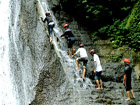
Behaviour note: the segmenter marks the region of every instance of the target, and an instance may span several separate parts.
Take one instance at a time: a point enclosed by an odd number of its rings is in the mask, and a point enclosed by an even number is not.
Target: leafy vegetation
[[[123,56],[122,54],[117,54],[119,55],[111,56],[112,62],[120,62],[122,60]]]
[[[114,48],[120,47],[121,46],[126,45],[132,48],[136,51],[140,51],[140,7],[140,1],[138,0],[101,0],[103,1],[95,0],[61,0],[62,5],[65,11],[67,11],[83,24],[90,28],[93,32],[92,37],[93,35],[94,40],[103,39],[105,40],[108,39],[114,44]]]
[[[136,0],[60,0],[62,5],[63,5],[64,10],[65,10],[72,14],[73,16],[78,17],[78,20],[82,21],[80,20],[86,21],[86,24],[90,26],[92,25],[92,28],[97,29],[107,24],[112,24],[115,19],[122,19],[127,16],[131,9],[132,9],[133,5],[134,4]]]

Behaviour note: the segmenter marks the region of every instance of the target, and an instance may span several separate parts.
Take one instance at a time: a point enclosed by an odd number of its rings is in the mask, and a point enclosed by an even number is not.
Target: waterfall
[[[62,36],[62,31],[59,27],[57,23],[57,21],[54,15],[53,16],[53,12],[49,9],[49,7],[48,3],[43,1],[44,0],[36,0],[37,2],[38,14],[39,12],[40,16],[44,17],[44,15],[41,15],[47,11],[51,11],[51,16],[52,16],[55,23],[55,25],[53,35],[53,41],[52,43],[54,47],[55,51],[60,59],[60,61],[63,67],[63,69],[65,73],[67,78],[70,82],[72,87],[73,87],[73,94],[72,92],[73,101],[74,101],[76,105],[81,105],[83,102],[82,98],[82,94],[81,94],[83,90],[85,91],[87,89],[93,89],[94,87],[89,78],[85,78],[85,82],[83,82],[83,80],[81,76],[82,74],[82,70],[78,71],[76,70],[76,66],[75,59],[69,58],[67,54],[67,48],[65,42],[66,41],[63,41],[60,37],[61,34]]]
[[[16,93],[15,88],[13,84],[13,79],[12,74],[10,70],[9,57],[9,37],[8,33],[9,21],[9,0],[1,0],[0,3],[0,15],[1,13],[0,20],[0,105],[18,105],[18,102],[16,98]]]
[[[0,9],[4,11],[0,11],[1,17],[0,16],[1,25],[0,23],[1,28],[0,33],[0,69],[1,67],[0,74],[0,95],[0,105],[27,105],[34,99],[35,95],[35,91],[34,87],[36,86],[39,73],[42,68],[43,63],[44,63],[42,59],[38,59],[38,62],[34,63],[36,61],[32,60],[31,50],[28,45],[27,47],[25,44],[23,51],[23,41],[18,39],[21,38],[19,29],[19,25],[20,11],[21,2],[16,2],[16,6],[13,10],[12,16],[15,16],[10,18],[13,20],[9,20],[9,4],[10,0],[3,0],[1,1],[0,2]],[[84,83],[80,75],[81,71],[80,72],[76,70],[76,65],[75,60],[68,57],[67,52],[67,48],[65,42],[59,37],[62,33],[62,31],[57,24],[56,18],[55,17],[52,12],[49,8],[48,3],[38,0],[37,0],[38,4],[38,8],[40,15],[40,16],[44,17],[44,11],[50,10],[56,25],[54,30],[53,37],[53,45],[56,53],[59,58],[67,78],[71,84],[73,91],[72,96],[75,103],[80,105],[82,103],[81,94],[81,90],[89,88],[93,88],[92,84],[88,78],[85,78],[86,81]],[[31,69],[36,69],[36,71],[28,71]],[[10,32],[9,29],[9,21],[11,22],[10,27]],[[13,56],[14,57],[14,61],[12,61]],[[10,63],[9,58],[11,58],[11,62]],[[21,58],[25,56],[25,59]],[[64,87],[61,87],[62,91]],[[12,39],[9,38],[10,35]],[[43,41],[42,40],[43,38],[39,40]],[[10,40],[11,42],[8,41]],[[39,55],[38,58],[40,57]]]
[[[95,86],[90,80],[89,78],[85,78],[85,81],[83,81],[82,76],[82,69],[79,71],[76,70],[75,58],[69,58],[67,54],[67,48],[66,41],[61,39],[60,36],[63,32],[57,23],[57,20],[53,14],[53,12],[49,7],[47,0],[4,0],[0,0],[0,45],[0,105],[28,105],[33,102],[39,103],[41,101],[53,104],[54,105],[66,105],[69,101],[69,104],[76,105],[90,104],[99,105],[98,101],[103,100],[105,95],[106,97],[105,101],[108,101],[108,99],[113,100],[117,101],[117,103],[124,102],[125,95],[120,95],[123,87],[120,84],[122,83],[116,83],[111,84],[110,82],[105,84],[107,89],[103,91],[96,91]],[[40,16],[45,18],[45,11],[49,11],[47,10],[51,11],[51,14],[55,23],[55,27],[53,33],[53,37],[52,46],[50,43],[47,35],[48,31],[46,28],[47,26],[40,20]],[[118,68],[115,63],[114,68],[116,71]],[[38,13],[37,15],[36,10],[35,3],[37,7]],[[111,68],[109,73],[112,74],[112,68]],[[42,105],[48,105],[50,104],[42,103]],[[114,86],[107,86],[110,84]],[[110,88],[114,89],[112,92]],[[121,93],[125,93],[124,91]]]

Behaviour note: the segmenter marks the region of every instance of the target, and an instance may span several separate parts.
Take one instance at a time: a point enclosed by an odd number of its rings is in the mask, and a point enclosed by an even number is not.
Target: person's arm
[[[72,59],[76,54],[75,52],[72,56]]]
[[[79,48],[76,52],[76,54],[75,52],[72,56],[72,58],[76,55],[80,53],[80,49]]]
[[[66,35],[63,34],[61,35],[60,36],[60,37],[64,37]]]
[[[61,36],[61,37],[65,37],[67,39],[68,38],[69,30],[68,29],[66,30],[65,31]]]
[[[59,37],[65,37],[66,32],[65,32]]]
[[[129,67],[125,67],[124,70],[123,83],[124,87],[125,85],[125,81],[127,76],[128,68]]]
[[[124,74],[123,81],[123,85],[125,86],[126,74]]]
[[[96,73],[97,62],[95,60],[94,63],[94,73]]]
[[[43,21],[43,17],[41,17],[41,18],[41,20],[44,24],[46,20],[46,17]]]
[[[60,37],[63,39],[65,39],[65,35],[63,33]]]

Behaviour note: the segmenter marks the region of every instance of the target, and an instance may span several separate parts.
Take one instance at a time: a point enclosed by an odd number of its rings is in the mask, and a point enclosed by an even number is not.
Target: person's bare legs
[[[76,50],[75,50],[73,46],[72,47],[73,54],[74,54]]]
[[[100,89],[99,80],[96,80],[96,81],[98,88],[95,89]]]
[[[84,66],[83,75],[83,81],[85,78],[86,68]]]
[[[129,91],[126,91],[127,97],[129,97],[125,100],[130,101],[130,98]]]
[[[133,98],[135,99],[135,95],[134,94],[133,89],[130,90]]]
[[[99,89],[103,89],[102,80],[100,78],[100,82],[101,88]]]
[[[80,70],[79,65],[79,63],[77,59],[76,58],[77,70]]]
[[[69,59],[71,57],[71,53],[69,49],[68,53]]]
[[[52,37],[50,37],[50,43],[52,43]]]

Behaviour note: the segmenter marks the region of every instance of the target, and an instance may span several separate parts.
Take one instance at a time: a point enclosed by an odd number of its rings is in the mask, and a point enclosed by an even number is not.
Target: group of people
[[[88,60],[88,55],[86,49],[84,48],[84,44],[80,44],[79,46],[79,50],[78,48],[77,52],[73,46],[74,42],[75,44],[76,39],[73,34],[71,30],[69,29],[69,25],[67,24],[64,25],[65,31],[60,37],[63,39],[67,39],[68,45],[68,56],[73,58],[74,56],[78,55],[80,56],[76,59],[77,69],[78,70],[80,70],[79,63],[79,62],[83,62],[83,73],[82,77],[84,81],[85,80],[86,68]],[[125,66],[124,70],[123,85],[124,85],[126,89],[126,93],[128,98],[125,100],[129,101],[130,99],[129,91],[130,92],[131,92],[133,98],[135,99],[135,97],[131,84],[131,79],[132,69],[130,65],[129,66],[130,61],[129,59],[125,59],[123,60],[124,62],[124,66]],[[97,85],[97,88],[95,89],[101,90],[103,89],[103,85],[101,77],[102,72],[102,68],[99,57],[95,52],[95,49],[91,49],[93,50],[90,50],[90,53],[94,61],[94,71],[95,77],[94,77],[96,81]],[[43,22],[47,21],[48,25],[48,27],[50,38],[50,42],[52,42],[52,31],[55,25],[53,20],[51,16],[49,11],[48,11],[45,13],[46,17],[44,20],[42,19]]]
[[[94,69],[95,79],[98,87],[95,89],[102,90],[103,88],[102,79],[101,78],[102,68],[99,57],[95,52],[95,49],[91,49],[93,50],[90,50],[90,53],[94,60]],[[80,47],[72,57],[73,57],[78,54],[81,56],[77,58],[76,61],[77,66],[77,70],[80,70],[79,66],[79,62],[83,62],[83,77],[82,75],[83,80],[85,80],[86,68],[88,60],[88,57],[86,49],[84,48],[84,44],[80,44],[79,47]]]
[[[86,70],[87,70],[86,68],[88,60],[88,55],[86,49],[84,48],[84,44],[80,44],[79,47],[80,48],[76,51],[74,47],[73,46],[73,45],[76,40],[76,39],[73,34],[71,30],[69,29],[69,25],[67,24],[64,25],[65,31],[61,36],[63,39],[66,38],[68,43],[68,56],[73,58],[74,56],[78,55],[80,56],[76,59],[77,69],[78,70],[80,70],[79,63],[80,62],[84,63],[83,64],[83,73],[82,77],[84,81],[85,80]],[[101,78],[102,68],[99,57],[96,53],[95,55],[95,49],[92,49],[90,52],[90,53],[93,57],[95,66],[94,69],[95,78],[98,88],[96,89],[101,89],[99,90],[103,89],[102,80]],[[73,54],[71,57],[71,53]]]

